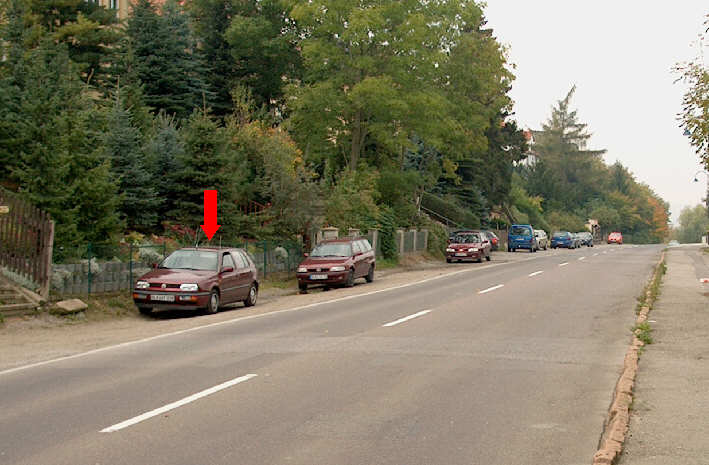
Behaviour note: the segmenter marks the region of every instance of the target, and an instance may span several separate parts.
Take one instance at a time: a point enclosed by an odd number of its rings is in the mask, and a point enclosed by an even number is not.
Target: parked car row
[[[583,246],[592,247],[594,246],[593,235],[589,232],[572,233],[567,231],[557,231],[552,236],[551,246],[553,249],[562,248],[574,249]]]
[[[154,310],[170,309],[201,310],[207,313],[215,313],[225,305],[241,302],[246,306],[256,305],[260,282],[255,262],[248,252],[239,248],[189,247],[175,251],[136,281],[132,295],[135,304],[141,313],[149,314]],[[366,238],[343,238],[324,241],[317,245],[298,266],[296,274],[299,289],[304,292],[312,285],[353,287],[355,279],[364,278],[368,283],[373,281],[376,262],[374,249]]]

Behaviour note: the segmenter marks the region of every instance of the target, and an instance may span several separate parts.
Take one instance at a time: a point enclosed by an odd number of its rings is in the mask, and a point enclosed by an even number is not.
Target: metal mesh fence
[[[58,295],[87,294],[122,291],[132,289],[133,283],[142,275],[150,271],[154,265],[158,264],[181,245],[175,243],[170,243],[143,245],[135,245],[127,243],[90,243],[83,246],[68,250],[61,250],[63,262],[53,264],[51,286],[53,293]],[[300,243],[286,240],[268,240],[266,241],[246,241],[229,244],[221,244],[221,247],[237,247],[247,251],[256,265],[262,278],[273,273],[294,273],[303,257],[303,251]],[[193,244],[185,244],[188,248]]]

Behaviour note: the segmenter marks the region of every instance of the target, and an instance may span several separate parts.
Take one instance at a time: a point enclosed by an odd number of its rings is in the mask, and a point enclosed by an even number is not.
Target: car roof
[[[355,241],[367,239],[366,237],[350,237],[346,238],[342,238],[332,239],[323,240],[318,244],[329,243],[349,243]]]
[[[239,250],[243,251],[243,249],[242,248],[232,247],[183,247],[179,249],[176,250],[197,250],[212,251],[217,252],[222,251]]]

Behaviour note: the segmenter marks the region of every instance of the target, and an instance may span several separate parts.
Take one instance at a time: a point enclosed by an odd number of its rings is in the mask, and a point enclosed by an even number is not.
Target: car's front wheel
[[[350,271],[347,276],[347,278],[345,284],[346,287],[353,287],[355,278],[354,277],[354,270],[350,270]]]
[[[219,292],[215,288],[210,292],[208,304],[206,311],[209,314],[215,314],[218,312],[220,300]]]
[[[371,265],[368,273],[365,277],[366,282],[369,283],[373,282],[374,278],[374,267],[375,266]]]
[[[258,295],[258,289],[255,283],[252,283],[251,287],[250,287],[248,296],[244,301],[244,305],[247,307],[254,306],[256,303]]]

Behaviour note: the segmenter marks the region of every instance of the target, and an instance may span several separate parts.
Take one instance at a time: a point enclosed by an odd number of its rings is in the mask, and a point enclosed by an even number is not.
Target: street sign
[[[0,214],[8,214],[10,210],[9,207],[10,206],[4,206],[0,205]]]

